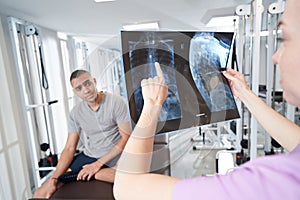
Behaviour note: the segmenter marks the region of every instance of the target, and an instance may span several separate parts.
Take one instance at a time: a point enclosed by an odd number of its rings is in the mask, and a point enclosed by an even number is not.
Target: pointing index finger
[[[157,76],[161,77],[165,77],[164,76],[159,63],[157,62],[155,62],[155,65]]]

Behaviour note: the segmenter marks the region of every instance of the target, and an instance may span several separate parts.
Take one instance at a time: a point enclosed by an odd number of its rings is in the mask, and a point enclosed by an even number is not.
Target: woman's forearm
[[[285,148],[289,151],[292,151],[300,142],[300,127],[295,124],[274,110],[264,102],[256,95],[252,91],[248,90],[243,93],[241,99],[250,112],[254,115],[257,120],[268,133],[278,142]]]
[[[125,147],[119,162],[118,165],[118,171],[120,170],[125,172],[132,173],[142,173],[149,172],[151,163],[154,137],[157,125],[157,121],[159,114],[161,110],[161,105],[154,105],[150,103],[145,103],[144,107],[139,120],[130,137]]]

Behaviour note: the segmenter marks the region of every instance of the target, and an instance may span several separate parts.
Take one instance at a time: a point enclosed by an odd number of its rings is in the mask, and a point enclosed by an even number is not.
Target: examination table
[[[92,181],[81,181],[71,182],[63,185],[60,189],[56,191],[50,199],[51,200],[96,200],[94,199],[101,200],[114,200],[113,193],[113,184],[111,183],[94,180]],[[41,199],[37,199],[33,198],[29,200],[43,200]]]
[[[95,181],[90,181],[82,182],[80,181],[76,182],[72,182],[64,185],[56,192],[54,194],[51,198],[51,200],[64,199],[81,199],[90,200],[94,199],[103,200],[114,200],[113,193],[113,185],[114,184],[106,182],[100,181],[93,180]]]

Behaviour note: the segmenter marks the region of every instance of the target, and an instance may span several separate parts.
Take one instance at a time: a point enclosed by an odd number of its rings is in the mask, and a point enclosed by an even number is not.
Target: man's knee
[[[103,168],[99,170],[95,175],[95,179],[98,180],[112,182],[114,181],[115,174],[116,172],[115,168]]]

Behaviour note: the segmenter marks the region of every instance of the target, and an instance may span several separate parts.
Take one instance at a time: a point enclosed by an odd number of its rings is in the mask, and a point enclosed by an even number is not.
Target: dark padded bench
[[[50,198],[51,200],[66,199],[79,199],[90,200],[94,199],[103,200],[114,200],[113,193],[113,184],[111,183],[93,180],[94,181],[87,181],[83,182],[79,181],[68,183],[64,185],[58,190],[54,193],[54,195]]]
[[[114,200],[113,193],[113,184],[111,183],[99,181],[93,180],[95,181],[78,181],[65,184],[58,190],[56,191],[50,199],[53,200],[72,200],[70,199],[93,200],[97,199],[100,200]],[[156,142],[154,145],[154,151],[159,151],[160,152],[159,156],[155,155],[152,161],[153,168],[155,173],[161,174],[170,175],[170,166],[169,164],[170,160],[169,156],[170,156],[167,140],[168,141],[167,135],[161,134],[163,135],[156,136]],[[43,200],[41,199],[36,199],[32,198],[31,200]]]

